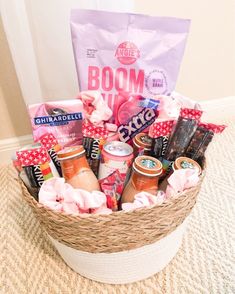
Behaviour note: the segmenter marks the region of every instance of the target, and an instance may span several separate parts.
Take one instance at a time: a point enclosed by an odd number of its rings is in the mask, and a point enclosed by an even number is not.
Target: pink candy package
[[[156,95],[168,95],[174,90],[180,66],[184,51],[190,23],[188,20],[166,17],[157,17],[137,14],[108,12],[91,10],[72,9],[70,21],[72,40],[75,60],[80,90],[99,90],[115,115],[109,121],[114,122],[117,111],[118,97],[119,93],[125,92],[134,95],[140,95],[147,98],[152,98]]]
[[[59,144],[63,147],[69,146],[78,145],[82,144],[83,135],[82,134],[82,127],[84,114],[83,113],[83,103],[79,100],[67,100],[65,101],[54,101],[42,103],[37,104],[29,105],[28,110],[30,118],[33,131],[33,137],[35,142],[39,141],[42,136],[46,134],[52,134],[57,140]]]

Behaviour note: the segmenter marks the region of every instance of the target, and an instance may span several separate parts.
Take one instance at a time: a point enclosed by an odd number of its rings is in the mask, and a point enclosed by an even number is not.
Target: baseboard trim
[[[32,135],[29,134],[24,136],[14,137],[9,138],[0,140],[0,155],[1,161],[0,163],[3,164],[10,163],[11,161],[12,156],[13,156],[15,151],[19,149],[25,145],[31,144],[33,141]]]

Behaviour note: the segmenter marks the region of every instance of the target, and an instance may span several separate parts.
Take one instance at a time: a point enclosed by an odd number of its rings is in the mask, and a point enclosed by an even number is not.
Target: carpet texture
[[[213,141],[207,153],[207,173],[196,205],[190,217],[188,229],[179,252],[168,266],[161,272],[146,280],[126,285],[105,285],[82,277],[67,266],[50,243],[28,205],[21,199],[21,189],[14,179],[17,175],[11,166],[1,167],[0,172],[0,294],[21,294],[28,293],[59,294],[94,293],[98,294],[127,293],[135,294],[139,293],[188,294],[192,293],[225,294],[235,293],[234,273],[235,253],[235,139],[235,120],[224,121],[229,126],[224,133]]]

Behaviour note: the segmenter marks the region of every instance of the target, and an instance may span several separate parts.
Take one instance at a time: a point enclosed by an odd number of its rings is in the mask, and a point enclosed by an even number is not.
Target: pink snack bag
[[[28,110],[30,118],[33,131],[33,137],[35,142],[38,142],[42,136],[46,134],[51,133],[62,147],[72,146],[77,145],[81,145],[83,140],[82,127],[84,114],[83,113],[83,103],[79,100],[67,100],[63,101],[54,101],[36,104],[30,105],[28,106]]]
[[[125,13],[118,13],[90,10],[72,9],[70,19],[73,48],[80,90],[99,90],[114,113],[111,122],[115,121],[116,117],[119,93],[125,92],[134,95],[140,95],[147,98],[152,98],[156,95],[168,95],[174,90],[184,50],[189,29],[190,21],[188,20],[166,17],[157,17],[137,14]]]

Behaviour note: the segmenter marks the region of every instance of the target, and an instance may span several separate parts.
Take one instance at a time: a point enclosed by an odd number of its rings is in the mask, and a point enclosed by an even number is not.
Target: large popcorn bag
[[[160,94],[168,95],[174,90],[185,46],[189,28],[190,20],[165,17],[157,17],[135,14],[106,12],[89,10],[80,10],[76,9],[71,11],[71,20],[70,18],[72,40],[75,60],[80,90],[99,90],[102,94],[115,114],[116,112],[116,106],[119,92],[126,92],[150,98]]]

